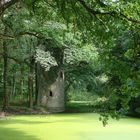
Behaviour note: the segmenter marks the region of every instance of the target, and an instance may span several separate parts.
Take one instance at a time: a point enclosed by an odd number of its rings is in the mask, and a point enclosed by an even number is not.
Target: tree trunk
[[[35,65],[35,105],[39,105],[38,100],[38,74],[37,76],[38,72],[38,67],[36,62]]]
[[[12,87],[11,94],[11,98],[12,100],[15,95],[16,83],[16,73],[14,73],[12,77]]]
[[[8,67],[7,69],[8,65],[8,63],[7,59],[8,61],[7,56],[7,44],[4,40],[3,45],[3,59],[4,63],[3,74],[3,111],[5,111],[8,107],[8,97],[7,82],[7,71]]]
[[[24,75],[23,72],[23,68],[21,64],[20,66],[20,95],[23,96],[23,81],[24,77],[22,76]]]
[[[34,73],[33,75],[34,71],[34,60],[35,59],[31,58],[30,63],[30,67],[28,79],[28,83],[29,93],[29,107],[32,108],[33,106],[33,77]]]

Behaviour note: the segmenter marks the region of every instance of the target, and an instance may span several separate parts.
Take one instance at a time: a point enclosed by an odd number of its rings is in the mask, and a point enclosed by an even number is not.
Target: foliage
[[[66,81],[65,92],[72,91],[74,88],[77,94],[83,92],[92,94],[96,94],[106,99],[100,104],[101,112],[103,119],[101,119],[105,125],[109,115],[113,117],[118,118],[117,114],[127,112],[130,106],[130,102],[135,98],[139,98],[140,80],[140,63],[139,59],[140,55],[140,34],[139,30],[140,20],[140,5],[139,1],[131,0],[127,1],[121,0],[98,0],[87,0],[89,1],[81,0],[48,0],[50,1],[42,0],[28,0],[30,1],[23,0],[19,2],[15,0],[8,1],[4,1],[1,5],[0,16],[1,16],[0,25],[0,45],[2,46],[6,41],[7,45],[8,73],[7,82],[8,93],[11,100],[14,96],[17,97],[23,94],[22,98],[27,100],[29,97],[28,90],[30,89],[28,81],[33,74],[33,99],[37,95],[35,94],[36,80],[37,75],[35,66],[38,61],[48,72],[52,66],[57,66],[65,71]],[[3,74],[3,61],[0,60],[0,77],[2,80]],[[0,58],[4,57],[4,50],[0,47]],[[0,81],[0,92],[2,95],[3,91],[2,88],[4,81]],[[4,29],[8,29],[7,33]],[[63,62],[59,62],[62,60],[63,58]]]

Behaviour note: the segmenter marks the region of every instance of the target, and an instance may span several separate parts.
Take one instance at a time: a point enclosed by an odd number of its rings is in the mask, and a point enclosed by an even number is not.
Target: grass
[[[128,118],[124,118],[119,121],[114,120],[110,120],[108,125],[104,128],[99,120],[98,122],[98,115],[94,113],[74,113],[72,114],[68,113],[66,114],[59,114],[39,115],[15,116],[11,117],[6,120],[0,120],[0,140],[126,140],[139,140],[140,138],[140,119]]]

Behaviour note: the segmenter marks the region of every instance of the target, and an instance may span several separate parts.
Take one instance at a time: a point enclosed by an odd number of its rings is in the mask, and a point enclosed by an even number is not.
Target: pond
[[[71,114],[67,113],[69,114],[59,114],[39,115],[15,116],[7,118],[7,120],[0,120],[0,140],[140,140],[140,119],[130,118],[126,117],[119,120],[119,121],[109,119],[109,123],[105,128],[99,120],[99,115],[92,113],[75,113]]]

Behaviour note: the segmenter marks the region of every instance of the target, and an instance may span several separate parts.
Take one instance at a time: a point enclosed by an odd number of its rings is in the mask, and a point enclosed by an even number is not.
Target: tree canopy
[[[0,84],[1,99],[3,100],[3,109],[7,108],[9,103],[14,96],[18,98],[21,97],[25,99],[29,98],[29,104],[31,108],[34,102],[37,102],[39,88],[37,83],[38,75],[41,75],[42,81],[46,82],[53,81],[59,77],[56,73],[60,72],[60,79],[62,70],[65,74],[65,93],[72,89],[76,89],[96,94],[106,99],[101,102],[100,111],[105,118],[104,124],[108,118],[108,114],[116,118],[118,113],[127,112],[131,107],[132,101],[140,96],[139,92],[140,86],[139,82],[140,64],[139,60],[140,54],[140,34],[139,30],[140,26],[140,2],[136,0],[72,0],[8,0],[0,0],[0,45],[2,46],[0,49],[0,63],[1,79],[3,79]],[[46,81],[42,78],[45,77],[45,72],[52,76],[53,78]],[[37,68],[41,69],[39,74]]]

